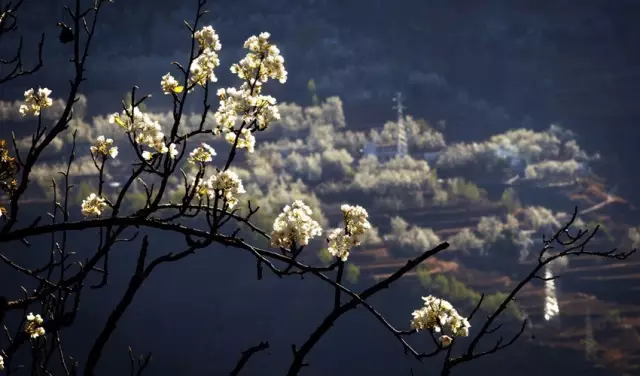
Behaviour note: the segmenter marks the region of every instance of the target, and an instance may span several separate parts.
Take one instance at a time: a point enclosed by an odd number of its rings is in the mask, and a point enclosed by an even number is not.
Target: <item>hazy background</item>
[[[220,59],[224,67],[242,57],[241,42],[251,35],[268,29],[280,45],[290,73],[287,85],[271,89],[280,101],[302,102],[308,80],[314,78],[320,97],[339,95],[344,101],[351,128],[376,126],[393,115],[390,99],[395,91],[404,91],[412,115],[432,120],[443,119],[459,139],[475,139],[524,124],[537,129],[546,128],[552,122],[560,123],[581,135],[589,148],[597,149],[623,163],[619,173],[628,176],[629,192],[636,191],[632,172],[626,173],[638,156],[634,142],[637,138],[636,125],[640,110],[636,104],[640,89],[640,28],[637,22],[640,4],[635,0],[539,1],[382,1],[346,1],[330,0],[300,1],[220,0],[210,5],[211,13],[208,20],[221,35],[224,51]],[[193,18],[194,6],[190,1],[129,0],[116,2],[105,10],[98,30],[89,68],[90,79],[82,91],[90,98],[89,113],[102,113],[116,104],[132,84],[156,88],[159,76],[168,70],[168,62],[184,57],[188,47],[182,20]],[[40,76],[3,89],[2,97],[13,100],[28,84],[45,83],[54,89],[66,87],[65,65],[66,53],[56,41],[57,31],[55,24],[64,14],[61,0],[35,1],[25,4],[22,32],[27,40],[35,40],[42,29],[48,30],[46,52],[49,76],[45,79]],[[226,86],[231,78],[226,69],[219,69],[220,85]]]

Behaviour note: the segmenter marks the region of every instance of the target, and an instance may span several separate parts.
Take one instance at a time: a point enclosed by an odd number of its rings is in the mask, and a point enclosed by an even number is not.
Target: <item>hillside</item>
[[[342,222],[340,205],[346,203],[366,207],[373,227],[370,237],[359,250],[354,250],[349,262],[359,268],[363,279],[381,278],[397,269],[408,258],[443,241],[451,243],[450,249],[428,263],[434,286],[424,283],[424,270],[418,270],[406,280],[406,285],[419,290],[441,289],[437,294],[456,300],[440,283],[449,281],[468,297],[481,292],[492,294],[494,302],[520,278],[530,262],[543,233],[548,234],[566,220],[574,205],[579,206],[579,228],[602,225],[602,231],[590,246],[599,250],[615,247],[628,248],[629,228],[636,225],[634,209],[590,169],[607,178],[607,170],[596,163],[607,158],[581,150],[574,132],[554,125],[542,132],[520,128],[468,143],[447,142],[442,132],[425,121],[408,116],[365,131],[348,128],[340,98],[328,98],[323,102],[306,108],[289,102],[278,105],[282,118],[256,137],[259,141],[253,153],[241,152],[234,169],[246,189],[238,207],[245,211],[247,199],[261,206],[258,227],[269,229],[281,209],[295,200],[303,200],[312,210],[314,219],[326,230]],[[556,283],[560,316],[553,319],[554,325],[543,325],[545,286],[534,283],[522,293],[515,313],[530,317],[541,345],[561,347],[583,359],[586,346],[576,336],[585,332],[585,317],[590,317],[595,339],[601,345],[589,355],[605,366],[628,372],[633,370],[639,343],[628,335],[638,317],[633,306],[638,262],[616,263],[581,258],[572,260],[560,273],[567,275]],[[78,123],[80,138],[78,148],[86,153],[92,141],[100,134],[113,138],[120,151],[117,159],[109,162],[106,172],[108,186],[103,195],[113,198],[130,172],[130,163],[137,157],[131,152],[126,136],[103,116]],[[69,147],[60,139],[60,149],[53,151],[31,176],[36,183],[22,203],[36,205],[48,202],[50,175],[64,167],[60,155]],[[76,162],[72,183],[78,185],[71,199],[77,204],[96,188],[97,172],[86,155]],[[365,152],[372,145],[381,147],[394,143],[400,124],[405,126],[410,153],[406,156],[386,156]],[[212,143],[221,159],[228,152],[228,141],[207,135],[191,141]],[[165,199],[177,202],[182,198],[181,179],[177,178],[170,181]],[[145,205],[141,184],[136,183],[126,205]],[[303,256],[312,259],[321,248],[321,238]],[[163,125],[170,122],[168,113],[149,113]],[[185,176],[193,176],[198,167],[184,163]],[[193,128],[197,118],[187,118],[182,125],[185,129]],[[144,174],[145,184],[153,184],[153,175]],[[217,156],[213,162],[216,167],[220,161]],[[586,314],[587,300],[591,314]]]
[[[563,348],[575,351],[577,357],[584,357],[596,367],[604,367],[618,374],[637,374],[640,364],[640,308],[637,304],[638,280],[640,276],[640,261],[634,258],[626,261],[605,260],[586,257],[572,258],[568,268],[560,273],[558,293],[559,317],[550,322],[545,322],[543,318],[545,291],[542,282],[527,286],[519,296],[518,303],[532,321],[536,336],[541,345],[552,348]],[[617,197],[607,199],[601,184],[593,180],[585,180],[580,184],[561,190],[566,208],[577,204],[585,220],[592,220],[602,224],[613,234],[614,239],[623,239],[624,228],[611,218],[636,214],[635,209],[627,205],[624,199]],[[415,225],[433,228],[438,235],[444,236],[457,232],[466,227],[474,227],[480,216],[489,216],[508,209],[497,205],[460,206],[456,208],[408,210],[399,214]],[[492,293],[509,290],[518,279],[504,273],[475,269],[471,262],[446,261],[441,258],[427,261],[430,272],[455,277],[477,292]],[[360,267],[362,277],[377,280],[386,277],[406,263],[405,259],[394,256],[389,252],[389,244],[380,247],[363,249],[353,253],[352,261]],[[619,246],[624,249],[626,242],[612,242],[601,232],[590,244],[592,250],[603,250]],[[587,310],[591,311],[590,318],[595,342],[590,355],[586,354]],[[417,283],[418,273],[412,272],[405,277]],[[382,216],[372,215],[372,224]],[[337,203],[327,205],[335,208]]]

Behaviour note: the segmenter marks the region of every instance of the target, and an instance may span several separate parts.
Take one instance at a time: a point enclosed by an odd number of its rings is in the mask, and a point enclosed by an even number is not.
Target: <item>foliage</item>
[[[511,187],[505,189],[501,196],[500,202],[511,212],[515,211],[521,207],[521,204],[517,196],[516,190]]]
[[[334,259],[333,257],[326,248],[322,248],[317,252],[317,256],[320,261],[324,266],[330,266]]]
[[[482,294],[468,287],[464,283],[453,276],[449,276],[444,274],[439,274],[433,277],[427,267],[418,267],[417,272],[418,278],[422,286],[432,292],[437,292],[438,294],[447,298],[463,307],[473,307],[480,299]],[[496,293],[484,295],[483,302],[481,309],[485,312],[491,313],[498,309],[500,304],[504,302],[508,295],[507,293]],[[506,315],[511,318],[521,318],[520,310],[515,302],[509,302],[505,311]]]
[[[360,277],[360,268],[356,265],[352,263],[347,263],[345,267],[346,279],[346,280],[352,284],[354,284],[358,282]]]

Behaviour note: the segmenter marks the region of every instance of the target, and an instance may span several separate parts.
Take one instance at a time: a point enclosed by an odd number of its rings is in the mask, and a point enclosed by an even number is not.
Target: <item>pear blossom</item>
[[[180,93],[184,89],[182,85],[181,87],[179,83],[170,73],[168,73],[163,76],[162,75],[161,86],[163,91],[165,95],[168,95],[172,93]]]
[[[346,230],[347,233],[352,236],[357,237],[363,234],[368,230],[371,229],[371,225],[368,221],[368,215],[367,210],[360,206],[354,206],[346,204],[341,205],[341,210],[343,214]]]
[[[177,148],[175,144],[173,143],[172,142],[169,146],[169,155],[171,159],[175,159],[176,157],[179,153]]]
[[[157,121],[152,119],[149,115],[140,111],[138,107],[130,107],[120,114],[116,113],[110,115],[108,118],[109,123],[113,123],[117,124],[125,129],[127,133],[133,133],[135,142],[154,149],[154,151],[163,154],[167,153],[169,149],[164,142],[164,134],[161,126]]]
[[[188,160],[189,163],[195,164],[198,162],[210,162],[213,160],[213,156],[217,155],[214,149],[209,145],[203,142],[200,147],[195,148],[190,154]]]
[[[244,90],[239,90],[235,88],[220,88],[216,93],[220,101],[219,109],[215,112],[214,117],[219,126],[226,132],[229,128],[233,128],[239,115],[249,111],[245,98],[251,95],[251,93]]]
[[[467,319],[459,315],[451,303],[445,300],[430,295],[422,298],[424,302],[424,306],[420,309],[416,310],[412,313],[413,319],[411,322],[412,327],[418,331],[427,329],[437,333],[447,330],[451,336],[456,337],[469,335],[470,324]],[[448,346],[453,339],[448,335],[443,334],[439,340],[442,346]]]
[[[38,88],[37,92],[32,88],[24,92],[25,104],[20,105],[19,111],[22,116],[30,115],[37,116],[41,114],[41,110],[52,106],[53,100],[48,96],[53,92],[47,88]]]
[[[328,252],[332,255],[344,261],[348,258],[350,250],[354,247],[360,245],[361,241],[360,238],[367,230],[371,229],[371,225],[368,221],[368,213],[362,206],[341,205],[345,226],[330,231],[327,238],[328,246]]]
[[[195,190],[195,193],[198,198],[208,197],[211,199],[215,198],[216,193],[225,200],[227,205],[231,209],[236,206],[238,202],[237,195],[246,193],[241,180],[235,172],[230,170],[225,170],[213,175],[206,180],[201,180]]]
[[[329,231],[327,239],[328,245],[328,251],[331,255],[336,257],[342,260],[342,261],[346,261],[349,255],[349,252],[353,245],[352,240],[350,236],[346,235],[343,228],[337,228]]]
[[[29,313],[26,317],[25,332],[31,336],[34,339],[45,334],[45,329],[41,326],[44,321],[39,314],[33,316],[33,313]]]
[[[217,51],[221,50],[221,44],[218,36],[213,27],[209,25],[204,27],[198,31],[194,33],[193,37],[198,43],[201,50],[210,49]]]
[[[217,82],[217,77],[215,76],[214,69],[220,65],[220,62],[217,53],[210,49],[205,49],[200,56],[194,59],[190,67],[190,71],[191,75],[189,79],[190,81],[190,85],[196,85],[205,86],[208,81]]]
[[[271,96],[257,94],[260,90],[253,90],[245,83],[238,89],[234,88],[220,89],[216,92],[221,102],[214,116],[220,128],[217,133],[221,130],[226,133],[229,129],[233,128],[239,117],[246,123],[250,124],[255,121],[257,127],[261,130],[266,129],[270,123],[281,118],[279,111],[276,105],[276,100]]]
[[[209,183],[213,189],[221,194],[227,202],[227,203],[231,209],[239,202],[235,196],[239,194],[246,193],[241,180],[235,172],[228,170],[224,170],[210,177]]]
[[[241,133],[241,137],[237,140],[236,148],[246,148],[249,153],[253,153],[255,149],[255,142],[256,142],[255,138],[251,132],[251,130],[247,128],[243,128],[240,133]],[[226,141],[233,145],[236,141],[237,136],[235,132],[228,132],[225,136]]]
[[[4,360],[4,359],[1,354],[0,357],[0,371],[2,371],[5,369]]]
[[[312,210],[300,200],[295,200],[291,206],[287,205],[274,221],[273,228],[271,235],[271,245],[275,247],[282,247],[289,248],[295,243],[296,246],[306,246],[313,237],[318,236],[322,234],[322,230],[318,222],[311,218]]]
[[[286,82],[288,73],[284,67],[284,59],[280,54],[279,48],[269,42],[270,35],[267,31],[256,36],[252,36],[245,41],[244,47],[250,51],[240,62],[231,66],[231,72],[235,74],[240,78],[249,82],[254,86],[259,86],[271,79],[277,79],[282,83]]]
[[[107,205],[104,198],[98,196],[94,193],[91,193],[86,199],[82,201],[81,208],[82,214],[86,216],[94,215],[99,216],[103,213],[102,212]]]
[[[114,141],[110,138],[105,140],[105,136],[101,135],[96,140],[90,148],[91,153],[94,155],[100,155],[105,158],[109,157],[114,158],[118,155],[118,147],[111,146]]]

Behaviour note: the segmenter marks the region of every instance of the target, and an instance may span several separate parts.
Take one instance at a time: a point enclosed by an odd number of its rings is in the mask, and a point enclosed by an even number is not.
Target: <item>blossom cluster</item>
[[[284,59],[280,54],[279,48],[269,42],[270,34],[267,32],[263,32],[256,36],[252,36],[245,41],[244,48],[250,51],[239,63],[232,65],[231,72],[235,74],[240,78],[247,81],[251,81],[252,86],[259,86],[268,81],[269,78],[279,80],[281,84],[287,81],[287,72],[284,66]]]
[[[431,296],[423,297],[424,305],[421,309],[412,312],[413,318],[411,322],[412,327],[418,331],[428,329],[436,333],[440,333],[446,330],[451,334],[451,336],[444,334],[440,336],[439,341],[442,346],[446,347],[453,341],[452,337],[465,336],[469,335],[470,324],[466,318],[462,317],[448,301]]]
[[[34,339],[45,334],[45,329],[41,326],[44,321],[42,317],[39,314],[33,315],[33,313],[29,313],[26,317],[27,321],[25,325],[25,332],[31,336]]]
[[[291,206],[285,206],[282,213],[280,213],[274,222],[271,237],[271,245],[275,247],[282,247],[289,248],[294,245],[298,247],[308,245],[310,240],[314,237],[322,234],[322,230],[318,222],[311,218],[312,210],[300,200],[295,200]]]
[[[172,93],[179,93],[183,91],[184,87],[179,85],[179,82],[169,73],[165,74],[167,75],[162,76],[161,83],[161,87],[165,95],[168,95]]]
[[[203,51],[201,55],[194,59],[191,65],[190,70],[191,75],[189,79],[190,86],[200,85],[201,86],[205,86],[208,81],[214,82],[218,81],[213,69],[220,65],[218,54],[214,51],[208,48]]]
[[[1,354],[0,357],[0,371],[2,371],[5,369],[4,360],[4,359]]]
[[[200,30],[195,32],[193,37],[197,42],[201,51],[204,51],[208,49],[216,51],[220,50],[222,46],[218,36],[214,29],[210,26],[205,26]]]
[[[100,154],[104,158],[110,157],[115,158],[118,154],[118,148],[112,145],[114,140],[110,138],[108,139],[101,135],[96,140],[90,148],[91,153],[95,156]]]
[[[81,213],[87,217],[93,215],[100,216],[107,205],[104,198],[98,196],[94,193],[91,193],[86,199],[82,201],[81,208]]]
[[[236,143],[236,147],[240,149],[245,147],[249,153],[253,153],[255,150],[255,143],[256,141],[249,128],[243,128],[240,132],[240,138],[236,135],[235,131],[226,133],[225,140],[232,145]],[[237,144],[236,141],[237,137],[238,139]]]
[[[20,105],[19,112],[23,117],[29,115],[37,116],[41,114],[41,110],[52,106],[53,102],[49,96],[52,91],[47,88],[38,88],[37,92],[32,88],[24,92],[25,104]]]
[[[13,191],[17,185],[16,176],[19,170],[19,166],[15,158],[9,155],[9,149],[6,141],[2,139],[0,142],[0,190],[4,191],[5,193],[9,193]],[[2,215],[2,209],[0,206],[0,218]]]
[[[150,148],[154,148],[155,152],[145,151],[142,154],[143,158],[148,160],[152,158],[155,153],[165,154],[171,150],[170,157],[173,159],[178,154],[175,145],[166,145],[164,141],[165,136],[160,125],[157,121],[150,118],[149,115],[140,111],[138,107],[131,108],[131,106],[120,114],[116,113],[110,115],[108,119],[109,123],[115,123],[123,127],[129,133],[133,133],[135,142],[139,144],[143,144]]]
[[[361,241],[361,237],[367,230],[371,229],[371,225],[368,221],[368,213],[363,207],[344,204],[341,207],[343,214],[345,226],[341,228],[337,228],[330,231],[327,238],[328,244],[328,252],[332,255],[339,258],[343,261],[347,260],[350,250],[354,247],[360,245]]]
[[[220,100],[220,106],[214,115],[219,127],[213,132],[217,134],[221,132],[226,133],[232,130],[239,117],[247,124],[254,124],[260,130],[266,129],[271,122],[280,119],[280,114],[276,105],[276,100],[271,96],[261,94],[262,85],[270,79],[277,79],[282,83],[286,82],[287,72],[284,66],[284,59],[280,54],[279,49],[269,41],[270,33],[264,32],[256,36],[252,36],[245,41],[244,47],[250,51],[240,62],[231,66],[230,71],[246,82],[238,89],[234,88],[219,89],[217,93]],[[236,139],[230,136],[227,141]]]
[[[229,170],[225,170],[213,175],[206,180],[198,182],[195,193],[198,198],[208,197],[211,199],[215,198],[216,193],[226,201],[229,208],[231,209],[236,206],[238,202],[237,195],[246,193],[242,182],[236,173]]]
[[[199,45],[198,55],[193,60],[189,68],[190,74],[188,83],[191,91],[195,85],[205,86],[208,81],[214,82],[218,81],[213,70],[221,64],[217,53],[221,48],[221,44],[218,36],[214,29],[210,26],[205,26],[201,30],[194,32],[193,37]],[[167,95],[174,93],[181,93],[184,89],[174,77],[169,72],[162,77],[161,82],[162,91]]]
[[[247,124],[255,123],[258,129],[263,130],[273,121],[281,118],[278,108],[276,106],[276,99],[271,96],[259,94],[260,88],[251,89],[250,85],[245,82],[239,89],[233,88],[221,88],[216,92],[220,100],[220,104],[218,109],[214,116],[219,126],[213,133],[227,132],[232,129],[239,117]]]
[[[200,162],[204,163],[212,161],[214,156],[217,154],[213,148],[209,145],[203,142],[200,146],[194,149],[190,154],[188,158],[188,162],[194,164]]]
[[[193,37],[197,42],[199,46],[199,54],[193,61],[190,67],[190,73],[189,82],[190,86],[200,85],[205,86],[208,81],[214,82],[218,81],[213,70],[221,64],[217,53],[221,48],[221,44],[218,36],[214,29],[210,26],[206,26],[194,33]]]

